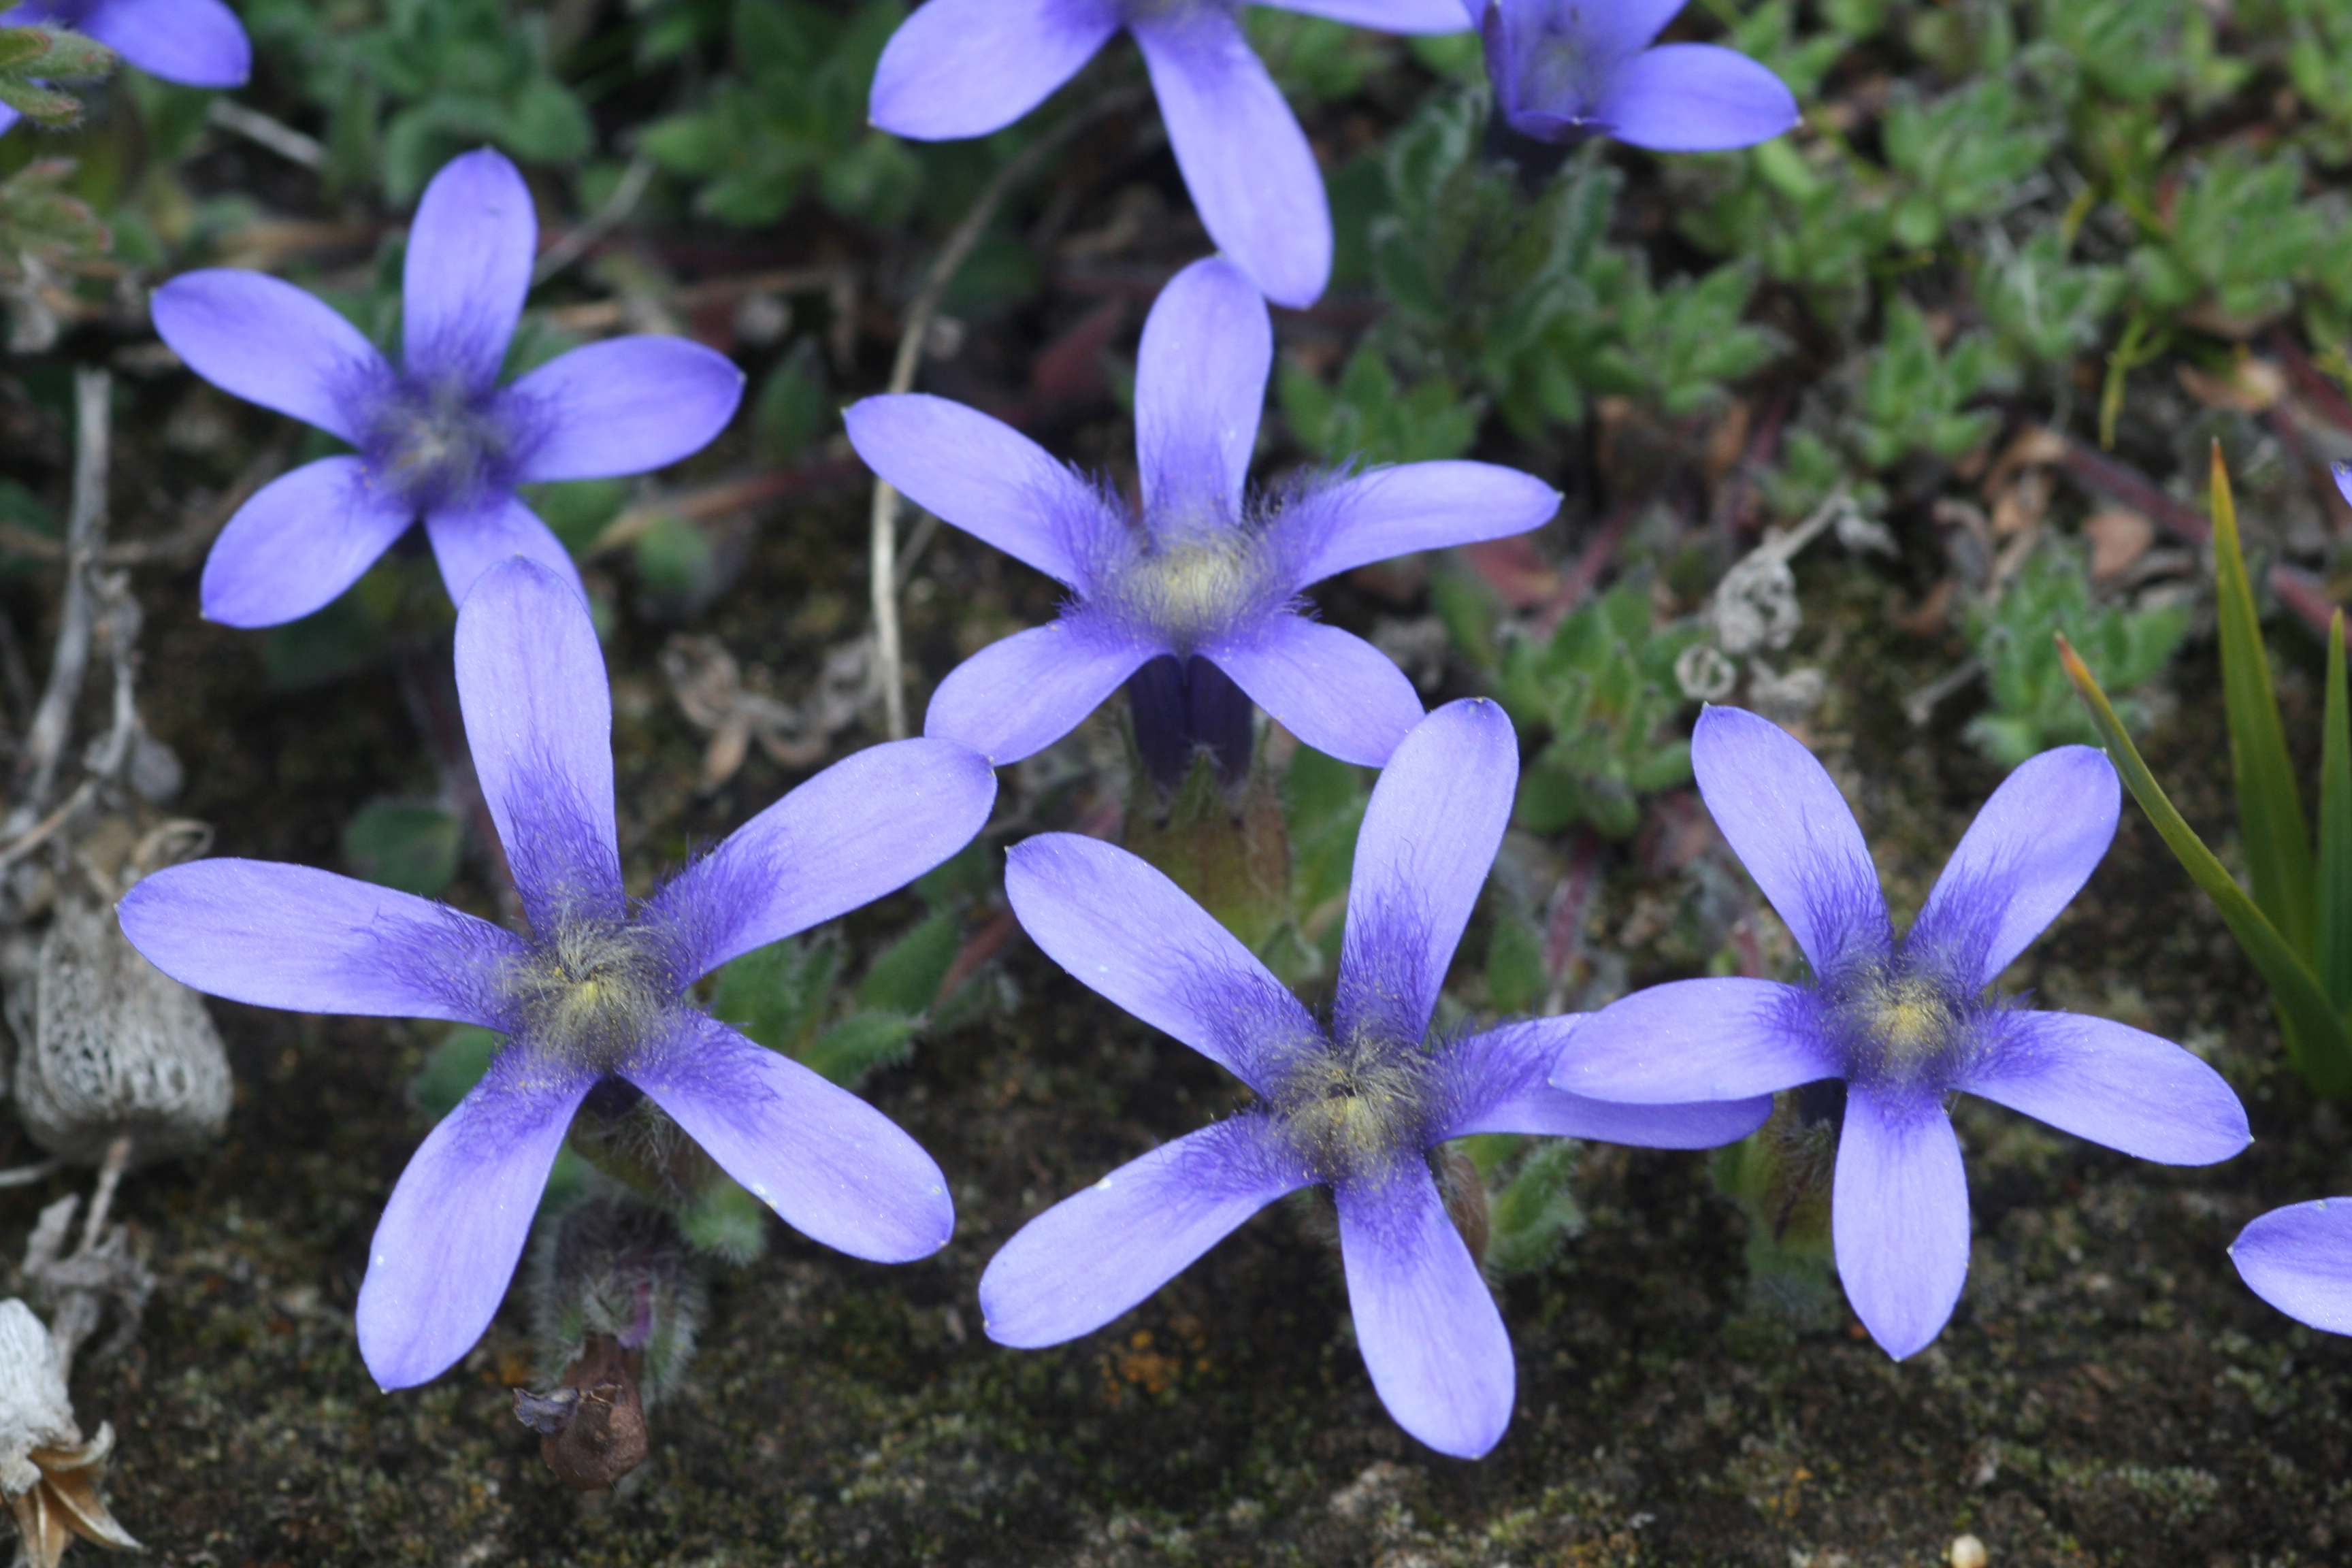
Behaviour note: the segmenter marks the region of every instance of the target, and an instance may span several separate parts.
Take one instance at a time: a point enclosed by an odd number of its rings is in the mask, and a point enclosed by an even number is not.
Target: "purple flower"
[[[203,88],[229,88],[243,85],[250,74],[251,46],[234,13],[220,0],[31,0],[0,14],[0,26],[49,25],[72,29],[108,46],[132,65],[163,79]],[[0,104],[0,133],[13,127],[21,117],[18,110]]]
[[[1744,147],[1787,132],[1799,121],[1797,105],[1786,85],[1767,67],[1727,47],[1698,44],[1652,45],[1651,41],[1682,7],[1685,0],[1465,0],[1480,32],[1499,110],[1514,131],[1548,142],[1569,142],[1601,134],[1659,152],[1694,152]]]
[[[1078,980],[1237,1075],[1259,1096],[1259,1105],[1149,1152],[1032,1220],[993,1258],[979,1288],[988,1333],[1002,1343],[1041,1348],[1088,1332],[1135,1306],[1268,1202],[1302,1186],[1328,1186],[1334,1201],[1355,1331],[1376,1390],[1398,1424],[1433,1448],[1467,1458],[1483,1454],[1499,1439],[1514,1402],[1514,1357],[1501,1317],[1433,1180],[1429,1153],[1444,1140],[1481,1132],[1564,1134],[1652,1146],[1702,1147],[1743,1136],[1761,1122],[1769,1103],[1630,1106],[1601,1103],[1548,1088],[1543,1075],[1579,1017],[1525,1020],[1463,1037],[1429,1038],[1436,997],[1509,816],[1517,769],[1512,726],[1493,702],[1471,699],[1442,706],[1407,736],[1372,793],[1357,845],[1334,1014],[1328,1030],[1234,937],[1156,870],[1126,851],[1068,833],[1034,836],[1011,850],[1005,887],[1032,939]]]
[[[357,454],[320,459],[271,482],[237,510],[215,545],[202,579],[204,614],[236,626],[268,626],[306,615],[333,599],[421,516],[454,603],[487,568],[520,552],[577,585],[578,574],[561,542],[514,492],[518,483],[628,475],[670,463],[703,447],[727,424],[740,399],[743,376],[725,356],[680,338],[634,335],[578,347],[502,387],[496,381],[530,284],[538,229],[529,191],[509,160],[487,148],[452,160],[426,187],[410,232],[404,277],[402,366],[396,370],[346,319],[305,291],[259,272],[212,268],[178,277],[155,292],[151,309],[158,332],[199,374],[233,394],[304,420],[353,445]]]
[[[1246,501],[1244,489],[1273,354],[1265,304],[1234,265],[1213,258],[1184,268],[1157,300],[1142,335],[1135,397],[1141,508],[1080,476],[997,420],[941,398],[919,395],[867,397],[845,413],[850,439],[872,468],[919,504],[1068,585],[1072,595],[1056,622],[1003,639],[952,670],[931,699],[925,732],[963,740],[1002,765],[1033,754],[1067,732],[1130,677],[1140,745],[1155,773],[1189,763],[1195,742],[1211,745],[1229,770],[1247,761],[1251,699],[1312,747],[1352,763],[1380,766],[1423,711],[1411,683],[1389,658],[1360,639],[1307,618],[1297,595],[1305,585],[1356,566],[1412,551],[1522,532],[1549,519],[1559,498],[1547,484],[1517,471],[1469,461],[1426,462],[1323,479]]]
[[[609,690],[587,607],[566,580],[526,559],[488,570],[457,617],[457,677],[473,758],[521,895],[529,929],[520,934],[419,898],[309,868],[227,858],[194,862],[142,879],[119,905],[123,931],[157,967],[202,991],[265,1007],[465,1021],[509,1037],[487,1075],[425,1140],[398,1182],[373,1237],[356,1314],[362,1352],[373,1374],[388,1390],[431,1379],[472,1345],[501,1301],[551,1165],[576,1113],[617,1120],[646,1095],[723,1169],[804,1234],[856,1257],[896,1262],[932,1253],[949,1237],[953,1211],[938,1167],[904,1132],[862,1100],[701,1013],[687,993],[696,979],[743,952],[824,921],[902,885],[965,845],[987,819],[995,786],[984,760],[956,743],[923,739],[876,746],[827,769],[772,805],[641,903],[625,896],[616,844]]]
[[[1578,1093],[1635,1102],[1756,1095],[1832,1079],[1845,1085],[1832,1198],[1832,1248],[1849,1301],[1879,1344],[1899,1360],[1929,1343],[1948,1318],[1965,1279],[1969,1251],[1969,1198],[1958,1141],[1944,1106],[1947,1091],[1963,1089],[2137,1157],[2189,1165],[2227,1159],[2250,1142],[2244,1110],[2219,1074],[2177,1044],[2099,1017],[2003,1005],[1987,988],[2079,890],[2112,841],[2120,795],[2114,767],[2097,749],[2072,745],[2040,753],[2013,771],[1978,814],[1906,937],[1897,942],[1869,853],[1837,786],[1803,745],[1763,718],[1719,706],[1702,714],[1693,740],[1693,770],[1714,820],[1797,941],[1817,977],[1808,987],[1743,978],[1690,980],[1642,990],[1601,1011],[1562,1053],[1551,1081]]]
[[[2229,1250],[2244,1283],[2273,1307],[2305,1324],[2336,1334],[2352,1334],[2352,1197],[2313,1200],[2271,1211],[2247,1225]]]
[[[1016,121],[1072,76],[1123,26],[1132,31],[1145,59],[1186,185],[1212,238],[1277,303],[1303,308],[1320,295],[1329,277],[1333,242],[1328,204],[1313,152],[1279,90],[1246,41],[1234,0],[929,0],[895,32],[879,60],[869,105],[873,123],[910,139],[939,140],[984,135]],[[1465,25],[1457,0],[1276,0],[1284,8],[1399,33],[1458,33]]]

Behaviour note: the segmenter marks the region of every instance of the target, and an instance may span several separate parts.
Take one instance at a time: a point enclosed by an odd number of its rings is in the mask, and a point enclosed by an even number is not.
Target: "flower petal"
[[[1572,5],[1557,10],[1548,0],[1497,0],[1501,16],[1508,32],[1525,49],[1535,47],[1546,37],[1558,37],[1570,46],[1561,53],[1565,58],[1597,62],[1620,61],[1643,49],[1683,8],[1686,0],[1613,0],[1610,4]],[[1564,9],[1566,26],[1554,20]]]
[[[1531,476],[1501,466],[1470,461],[1432,461],[1370,470],[1341,481],[1296,513],[1320,535],[1302,552],[1297,576],[1301,587],[1358,566],[1413,552],[1499,538],[1538,528],[1555,515],[1561,497],[1552,487]]]
[[[410,228],[404,273],[404,352],[406,374],[430,382],[446,380],[469,392],[483,392],[496,380],[529,289],[537,241],[537,221],[530,193],[513,164],[499,152],[486,147],[454,158],[436,174],[424,193]]]
[[[1953,1310],[1966,1277],[1969,1252],[1969,1196],[1958,1139],[1938,1099],[1931,1095],[1895,1101],[1855,1086],[1849,1089],[1832,1183],[1832,1235],[1835,1263],[1850,1303],[1875,1341],[1895,1360],[1904,1360],[1936,1339]]]
[[[1713,705],[1705,710],[1695,727],[1692,761],[1700,793],[1725,837],[1798,942],[1817,973],[1826,973],[1843,955],[1886,952],[1892,934],[1876,872],[1853,816],[1825,770],[1801,742],[1769,721],[1740,709]]]
[[[2229,1252],[2244,1282],[2263,1300],[2295,1320],[2330,1333],[2352,1333],[2352,1199],[2339,1197],[2305,1202],[2270,1211],[2250,1223],[2232,1244]]]
[[[509,491],[493,491],[467,505],[445,505],[429,511],[425,519],[427,536],[453,605],[462,607],[479,578],[491,568],[518,555],[530,560],[562,580],[584,602],[586,595],[576,566],[561,541],[525,502]]]
[[[1793,986],[1762,980],[1726,977],[1669,983],[1633,993],[1592,1015],[1571,1036],[1551,1072],[1550,1082],[1567,1091],[1608,1100],[1654,1104],[1702,1100],[1739,1100],[1844,1074],[1844,1061],[1832,1037],[1811,1027],[1811,993]]]
[[[1908,951],[1935,952],[1973,988],[1990,984],[2074,899],[2108,850],[2117,825],[2121,792],[2115,768],[2102,751],[2074,744],[2043,752],[2015,768],[1985,803],[1945,867],[1905,942]]]
[[[1425,715],[1412,683],[1388,657],[1353,635],[1288,612],[1268,616],[1244,634],[1230,635],[1202,646],[1198,652],[1216,664],[1259,705],[1305,743],[1339,760],[1368,766],[1383,767],[1398,744]]]
[[[523,483],[634,475],[665,466],[702,448],[727,426],[740,400],[745,376],[728,356],[684,338],[637,334],[593,343],[570,351],[515,381],[502,395],[513,421],[535,438],[517,476]]]
[[[1044,952],[1083,984],[1231,1070],[1263,1094],[1268,1082],[1265,1047],[1323,1037],[1312,1016],[1249,950],[1158,869],[1121,848],[1072,833],[1045,833],[1028,837],[1007,852],[1006,895],[1024,928]]]
[[[1733,49],[1713,45],[1683,43],[1654,47],[1628,58],[1614,71],[1591,110],[1591,117],[1620,141],[1660,152],[1700,152],[1747,147],[1791,130],[1800,121],[1796,102],[1788,86],[1766,66]]]
[[[373,483],[361,458],[341,456],[320,459],[278,478],[245,501],[215,541],[203,573],[200,594],[205,616],[232,626],[258,627],[291,621],[323,606],[347,589],[415,520],[404,498]]]
[[[904,1131],[874,1107],[786,1056],[754,1044],[720,1023],[697,1015],[687,1035],[625,1067],[623,1075],[651,1096],[728,1173],[803,1234],[836,1250],[875,1262],[903,1262],[928,1256],[947,1243],[954,1225],[953,1205],[939,1166]]]
[[[1509,1024],[1461,1040],[1447,1050],[1444,1060],[1454,1115],[1440,1138],[1494,1132],[1570,1136],[1632,1146],[1686,1149],[1710,1148],[1745,1137],[1761,1124],[1772,1108],[1770,1096],[1687,1103],[1626,1104],[1591,1099],[1550,1087],[1547,1078],[1571,1037],[1590,1016],[1577,1015]]]
[[[1475,698],[1449,703],[1422,720],[1397,746],[1375,784],[1359,831],[1349,892],[1334,1020],[1340,1038],[1374,1027],[1397,1039],[1419,1040],[1425,1031],[1464,929],[1494,860],[1510,814],[1518,770],[1517,735],[1500,706]]]
[[[1997,1014],[1987,1021],[1987,1047],[1956,1086],[2079,1136],[2143,1159],[2175,1164],[2206,1164],[2232,1157],[2252,1142],[2246,1114],[2235,1092],[2213,1068],[2174,1042],[2109,1020],[2071,1012],[2017,1012]]]
[[[852,447],[875,472],[924,509],[1066,584],[1077,584],[1087,542],[1082,531],[1101,517],[1102,502],[1086,480],[1003,422],[950,400],[922,394],[868,396],[844,411]]]
[[[1135,388],[1136,440],[1146,513],[1205,511],[1237,523],[1272,364],[1273,339],[1266,306],[1255,285],[1228,260],[1214,257],[1190,264],[1168,283],[1152,306],[1141,337]]]
[[[1462,0],[1264,0],[1280,8],[1373,29],[1400,34],[1442,34],[1465,31],[1472,25]]]
[[[758,947],[817,925],[906,885],[967,846],[987,822],[997,784],[985,758],[954,741],[926,738],[877,744],[833,764],[786,794],[667,882],[649,901],[648,917],[669,923],[678,934],[690,979]]]
[[[1276,303],[1303,309],[1320,295],[1329,278],[1333,234],[1322,179],[1304,132],[1231,12],[1204,5],[1171,9],[1129,23],[1144,55],[1176,159],[1210,237]]]
[[[238,397],[296,417],[356,445],[362,435],[368,404],[391,380],[391,370],[373,344],[341,314],[306,291],[268,274],[228,268],[210,268],[182,274],[154,290],[150,315],[159,335],[198,375]]]
[[[164,79],[199,88],[231,88],[243,85],[250,75],[251,46],[234,12],[220,0],[99,0],[84,8],[75,26],[117,50],[128,63]]]
[[[985,647],[952,670],[935,690],[926,713],[925,734],[963,742],[999,765],[1010,765],[1045,749],[1077,726],[1158,650],[1145,643],[1113,641],[1089,636],[1063,620],[1014,634]]]
[[[1516,1394],[1516,1366],[1510,1341],[1490,1291],[1427,1173],[1416,1162],[1390,1184],[1371,1190],[1343,1188],[1336,1192],[1343,1262],[1357,1338],[1376,1390],[1391,1416],[1412,1436],[1442,1453],[1475,1459],[1494,1447],[1508,1423]]]
[[[1026,113],[1082,68],[1117,29],[1119,18],[1115,0],[928,0],[895,31],[880,57],[870,94],[869,117],[875,125],[900,135],[929,140],[980,136],[1002,128]]]
[[[511,1049],[495,1059],[489,1072],[425,1138],[398,1181],[373,1236],[355,1313],[362,1358],[378,1384],[387,1391],[424,1384],[457,1362],[479,1339],[507,1292],[548,1176],[573,1114],[596,1079],[590,1074],[555,1072]]]
[[[474,767],[534,930],[551,931],[554,918],[565,913],[616,920],[625,913],[616,836],[609,683],[589,610],[574,584],[527,558],[510,557],[482,574],[459,612],[455,642],[456,679]]]
[[[1151,1151],[1039,1215],[1021,1228],[990,1261],[978,1286],[985,1329],[993,1341],[1019,1348],[1038,1348],[1062,1342],[1108,1323],[1146,1299],[1265,1205],[1314,1180],[1286,1146],[1270,1117],[1245,1114],[1219,1122]]]
[[[503,1029],[506,1011],[499,994],[498,972],[525,952],[519,938],[488,921],[419,898],[313,868],[220,857],[168,868],[140,879],[117,905],[124,936],[158,969],[196,990],[250,1005],[309,1012],[441,1019]]]

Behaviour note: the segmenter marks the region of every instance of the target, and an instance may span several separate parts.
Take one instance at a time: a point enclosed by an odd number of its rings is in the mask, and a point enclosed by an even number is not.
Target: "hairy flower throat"
[[[651,931],[643,925],[619,920],[565,918],[507,973],[517,1024],[514,1033],[541,1052],[584,1069],[609,1073],[672,1018],[682,1004]]]

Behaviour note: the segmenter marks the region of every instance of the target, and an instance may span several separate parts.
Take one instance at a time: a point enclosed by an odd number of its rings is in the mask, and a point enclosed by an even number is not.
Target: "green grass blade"
[[[2211,454],[2211,499],[2218,616],[2225,702],[2240,826],[2252,877],[2253,900],[2308,966],[2317,958],[2317,925],[2312,844],[2293,773],[2250,583],[2241,548],[2229,479],[2217,441]]]
[[[2063,636],[2056,637],[2062,662],[2085,704],[2112,761],[2161,837],[2195,883],[2211,899],[2243,950],[2271,988],[2291,1061],[2316,1091],[2333,1098],[2352,1097],[2352,1041],[2309,966],[2178,813],[2137,752],[2099,685]]]
[[[2352,715],[2348,715],[2344,614],[2339,608],[2332,617],[2329,634],[2319,807],[2316,972],[2339,1018],[2352,1011]]]

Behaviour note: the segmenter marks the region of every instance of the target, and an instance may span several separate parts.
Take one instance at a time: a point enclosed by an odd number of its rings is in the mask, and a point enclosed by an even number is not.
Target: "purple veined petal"
[[[235,14],[220,0],[95,0],[82,10],[78,29],[116,49],[130,64],[164,79],[199,88],[232,88],[245,84],[250,74],[251,45]]]
[[[1673,982],[1633,993],[1591,1016],[1570,1037],[1549,1076],[1554,1087],[1589,1098],[1631,1103],[1662,1104],[1704,1100],[1740,1100],[1845,1074],[1845,1063],[1831,1035],[1811,1026],[1811,994],[1800,988],[1765,980],[1728,977]]]
[[[954,668],[935,690],[925,717],[925,734],[962,742],[1000,765],[1010,765],[1037,752],[1074,730],[1159,649],[1146,643],[1093,637],[1066,619],[1017,633],[987,647]]]
[[[2110,1020],[2073,1013],[2013,1011],[1994,1015],[1985,1025],[1990,1038],[1956,1086],[2083,1138],[2143,1159],[2175,1164],[2206,1164],[2231,1158],[2252,1142],[2245,1110],[2234,1091],[2213,1068],[2174,1042]]]
[[[1704,711],[1695,728],[1692,762],[1699,790],[1717,826],[1819,974],[1850,952],[1885,953],[1891,944],[1891,930],[1876,872],[1852,812],[1827,773],[1803,744],[1776,724],[1745,710],[1714,705]]]
[[[200,595],[205,616],[226,625],[247,628],[278,625],[319,610],[350,586],[415,520],[404,498],[373,483],[361,458],[343,456],[320,459],[275,479],[243,503],[215,542],[202,574]]]
[[[575,584],[525,558],[511,556],[481,574],[459,612],[455,641],[456,679],[473,764],[534,929],[545,932],[560,912],[617,919],[625,912],[616,837],[609,682],[588,608]]]
[[[1081,477],[1003,422],[947,399],[922,394],[873,395],[852,405],[843,415],[852,445],[873,470],[922,508],[1066,584],[1077,585],[1087,542],[1076,534],[1104,522],[1101,500]]]
[[[1322,178],[1305,134],[1230,11],[1193,5],[1129,23],[1143,53],[1175,155],[1196,208],[1211,237],[1273,302],[1302,309],[1322,294],[1331,268],[1332,231]]]
[[[1142,495],[1148,515],[1171,510],[1196,523],[1200,512],[1238,523],[1246,476],[1257,433],[1272,363],[1273,339],[1266,306],[1257,289],[1239,268],[1219,256],[1186,266],[1161,291],[1150,311],[1141,337],[1135,389],[1137,439]]]
[[[1541,526],[1557,512],[1560,493],[1535,477],[1493,464],[1449,459],[1373,469],[1339,482],[1310,509],[1299,509],[1296,515],[1316,519],[1322,534],[1304,554],[1297,576],[1302,586],[1364,564],[1414,552],[1505,537]]]
[[[424,193],[410,228],[404,273],[404,366],[408,376],[432,382],[446,380],[472,393],[488,389],[496,379],[528,293],[537,243],[537,221],[530,192],[511,162],[495,150],[484,148],[455,157],[436,174]]]
[[[1386,1185],[1370,1190],[1344,1187],[1335,1192],[1345,1273],[1356,1334],[1375,1389],[1392,1418],[1410,1435],[1440,1452],[1465,1458],[1479,1458],[1494,1447],[1508,1424],[1516,1392],[1516,1366],[1510,1341],[1490,1292],[1426,1170],[1415,1161]]]
[[[1264,1094],[1267,1086],[1265,1047],[1323,1037],[1313,1017],[1244,945],[1159,870],[1126,850],[1073,833],[1045,833],[1026,838],[1007,852],[1006,897],[1033,942],[1073,977],[1132,1015],[1206,1056]]]
[[[1015,1348],[1040,1348],[1066,1342],[1109,1322],[1145,1300],[1268,1203],[1313,1181],[1267,1116],[1244,1113],[1156,1148],[1041,1214],[1021,1228],[990,1261],[978,1286],[985,1329],[992,1340]]]
[[[1360,637],[1284,611],[1266,616],[1245,633],[1223,637],[1199,648],[1257,703],[1305,743],[1330,756],[1360,765],[1381,767],[1424,714],[1412,683],[1388,657]]]
[[[1335,1009],[1335,1025],[1342,1038],[1376,1023],[1398,1039],[1418,1040],[1424,1033],[1463,931],[1492,865],[1510,815],[1518,770],[1517,735],[1499,705],[1482,698],[1448,703],[1421,721],[1396,747],[1372,792],[1360,827],[1349,893]]]
[[[525,954],[520,940],[498,925],[415,896],[309,867],[219,857],[167,868],[139,880],[117,905],[124,936],[158,969],[194,989],[248,1005],[316,1013],[441,1019],[502,1030],[508,1025],[499,985],[501,972]]]
[[[2331,1333],[2352,1334],[2352,1197],[2308,1201],[2271,1211],[2250,1222],[2229,1248],[2231,1259],[2247,1286],[2275,1309],[2307,1325]]]
[[[1948,1319],[1964,1283],[1969,1257],[1969,1196],[1958,1142],[1938,1098],[1930,1094],[1894,1100],[1854,1085],[1849,1090],[1832,1182],[1832,1237],[1835,1264],[1850,1303],[1878,1345],[1900,1362],[1935,1340]]]
[[[1548,1076],[1586,1016],[1567,1016],[1508,1024],[1464,1039],[1450,1047],[1444,1062],[1455,1116],[1440,1136],[1444,1139],[1490,1132],[1567,1136],[1641,1147],[1688,1149],[1711,1148],[1743,1138],[1761,1125],[1772,1108],[1771,1097],[1684,1103],[1620,1103],[1590,1099],[1550,1087]]]
[[[497,1058],[482,1081],[426,1136],[398,1181],[373,1235],[355,1315],[362,1355],[377,1384],[387,1392],[426,1382],[457,1362],[479,1339],[506,1294],[547,1179],[573,1114],[596,1079],[590,1074],[556,1071],[509,1050]]]
[[[928,1256],[945,1245],[954,1226],[953,1205],[938,1164],[898,1125],[871,1105],[792,1058],[752,1042],[719,1022],[695,1014],[683,1035],[624,1068],[622,1075],[643,1089],[738,1183],[801,1233],[836,1250],[874,1262],[903,1262]]]
[[[373,343],[339,312],[302,289],[268,274],[228,268],[208,268],[177,276],[153,292],[151,317],[158,334],[198,375],[236,396],[293,416],[355,445],[363,433],[369,402],[391,379],[391,370]]]
[[[2103,751],[2075,744],[2042,752],[2015,768],[1984,805],[1946,865],[1906,940],[1906,950],[1936,953],[1972,988],[1990,984],[2075,897],[2112,843],[2118,818],[2121,789],[2114,768]]]
[[[2348,504],[2352,504],[2352,464],[2338,461],[2332,466],[2331,472],[2340,492]]]
[[[528,505],[509,490],[491,490],[465,504],[442,505],[427,512],[425,521],[427,536],[452,603],[462,607],[478,579],[491,568],[520,554],[563,580],[584,603],[587,593],[569,553],[562,543]]]
[[[523,483],[633,475],[663,467],[701,449],[725,427],[740,401],[745,375],[727,356],[684,338],[637,334],[595,342],[571,351],[520,378],[505,391],[502,401],[515,425],[530,433],[528,453],[517,477]]]
[[[0,104],[0,136],[14,128],[23,117],[20,111],[4,104]]]
[[[1074,75],[1108,40],[1119,24],[1116,0],[927,0],[895,31],[879,58],[868,106],[872,123],[898,134],[926,141],[984,135],[1018,120]]]
[[[1593,62],[1595,69],[1623,60],[1644,49],[1683,8],[1685,0],[1611,0],[1604,4],[1578,4],[1570,0],[1498,0],[1499,10],[1517,42],[1530,48],[1544,33],[1560,36],[1570,41],[1572,57]]]
[[[1465,30],[1475,23],[1466,16],[1463,0],[1262,0],[1279,8],[1373,29],[1406,35],[1454,33]]]
[[[906,885],[964,847],[985,825],[995,796],[995,777],[984,757],[955,741],[923,738],[877,744],[835,763],[786,794],[671,879],[648,901],[647,915],[677,931],[689,980],[746,952],[820,924]]]
[[[1649,48],[1624,61],[1612,76],[1591,110],[1591,117],[1620,141],[1659,152],[1701,152],[1747,147],[1783,133],[1800,122],[1797,106],[1790,89],[1768,67],[1737,51],[1721,46],[1684,43]]]

